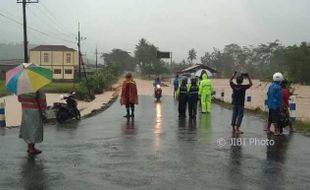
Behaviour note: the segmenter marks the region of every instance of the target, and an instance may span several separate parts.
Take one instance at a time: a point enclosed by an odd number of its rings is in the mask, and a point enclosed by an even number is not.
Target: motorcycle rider
[[[195,78],[191,78],[191,83],[188,87],[189,90],[188,95],[189,93],[188,101],[189,117],[193,119],[197,118],[196,117],[197,112],[197,108],[198,96],[199,88],[197,84],[197,79]]]
[[[161,87],[161,82],[160,78],[158,77],[154,80],[153,84],[154,88],[154,94],[155,98],[157,98],[156,95],[156,90],[158,84],[159,86],[160,88]],[[161,92],[162,94],[161,90],[162,92],[161,88],[159,90],[160,97],[159,95],[160,98],[161,96]]]
[[[153,85],[155,88],[156,86],[157,85],[161,85],[161,81],[159,77],[158,77],[154,80]]]
[[[202,78],[199,85],[199,94],[201,98],[201,105],[202,113],[210,113],[211,111],[211,101],[213,89],[213,85],[212,82],[208,77],[206,73],[203,73]]]
[[[185,118],[186,116],[186,110],[188,98],[188,91],[187,82],[187,78],[183,78],[181,84],[177,91],[177,99],[179,103],[178,105],[179,117],[181,118]]]

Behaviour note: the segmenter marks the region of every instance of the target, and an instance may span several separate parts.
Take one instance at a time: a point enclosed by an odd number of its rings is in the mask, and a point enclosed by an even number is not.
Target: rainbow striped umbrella
[[[41,67],[31,63],[24,63],[6,72],[6,80],[5,84],[7,89],[11,92],[17,95],[33,92],[35,92],[52,81],[52,78],[53,74],[51,70]]]

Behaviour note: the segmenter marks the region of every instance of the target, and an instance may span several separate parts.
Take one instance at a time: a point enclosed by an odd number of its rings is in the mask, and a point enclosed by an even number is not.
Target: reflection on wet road
[[[265,122],[251,115],[245,115],[242,127],[246,134],[238,136],[232,136],[230,126],[231,111],[215,105],[211,114],[199,115],[196,120],[184,119],[180,121],[177,117],[177,106],[172,97],[164,97],[161,102],[154,102],[152,97],[142,96],[140,104],[137,108],[135,120],[122,118],[125,110],[117,102],[106,111],[94,117],[78,122],[72,122],[64,125],[54,126],[46,126],[45,131],[45,140],[39,147],[45,152],[36,158],[28,158],[25,152],[26,148],[24,142],[18,138],[18,129],[0,130],[0,189],[85,189],[89,190],[94,189],[246,189],[310,189],[310,159],[309,138],[299,134],[287,135],[277,138],[269,137],[275,144],[271,146],[250,144],[252,138],[267,140],[268,138],[262,130]],[[242,146],[232,142],[243,142]]]

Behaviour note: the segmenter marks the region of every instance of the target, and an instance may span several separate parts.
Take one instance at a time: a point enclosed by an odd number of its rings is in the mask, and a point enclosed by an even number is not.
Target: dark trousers
[[[232,118],[231,124],[234,128],[235,125],[238,129],[241,125],[244,113],[244,106],[242,105],[233,105],[233,109]]]
[[[188,104],[189,114],[190,117],[196,117],[197,111],[197,106],[198,98],[189,98]]]
[[[187,95],[180,95],[179,98],[179,106],[178,104],[179,117],[186,117],[187,100]]]
[[[129,103],[125,105],[126,107],[127,115],[130,115],[130,109],[131,107],[131,112],[132,116],[134,113],[135,105],[131,103]]]

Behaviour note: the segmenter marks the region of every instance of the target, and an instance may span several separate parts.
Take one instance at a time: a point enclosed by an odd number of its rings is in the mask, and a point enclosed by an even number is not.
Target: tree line
[[[240,46],[236,44],[230,44],[225,46],[223,50],[219,50],[215,48],[210,52],[206,52],[200,59],[202,63],[212,67],[219,71],[219,77],[228,78],[235,71],[246,72],[255,78],[263,80],[270,80],[273,73],[278,71],[282,72],[287,79],[295,83],[310,84],[310,44],[303,41],[300,45],[284,46],[277,40],[276,41],[256,46]]]
[[[129,55],[132,53],[121,49],[114,49],[109,53],[104,53],[100,56],[104,59],[104,64],[109,67],[119,71],[121,73],[125,71],[139,71],[145,75],[154,74],[158,74],[156,75],[163,74],[171,72],[170,71],[168,63],[167,63],[162,60],[157,58],[157,51],[160,49],[154,45],[146,40],[147,39],[142,38],[135,47],[134,56]]]

